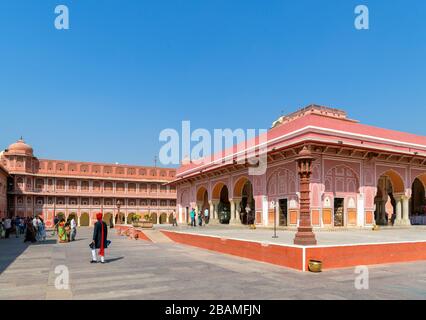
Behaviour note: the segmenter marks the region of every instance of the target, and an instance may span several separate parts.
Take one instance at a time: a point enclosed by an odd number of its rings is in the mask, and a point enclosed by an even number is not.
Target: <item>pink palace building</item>
[[[177,208],[180,222],[187,222],[190,209],[209,210],[211,223],[234,224],[247,224],[248,213],[255,218],[255,223],[260,226],[277,226],[298,227],[300,219],[300,186],[296,160],[302,148],[308,149],[313,157],[309,187],[309,211],[311,224],[315,228],[368,227],[375,225],[406,226],[417,224],[426,224],[425,213],[426,155],[426,137],[365,125],[348,118],[344,111],[316,105],[311,105],[296,112],[279,118],[267,133],[267,171],[261,175],[248,175],[250,164],[238,162],[208,161],[201,164],[187,162],[179,168],[172,184],[177,186]],[[230,150],[224,150],[219,157],[236,156],[237,145]]]
[[[55,215],[66,218],[73,216],[80,226],[91,226],[95,220],[96,213],[103,212],[105,221],[115,223],[130,223],[133,216],[138,215],[142,217],[149,215],[153,223],[167,223],[171,221],[173,211],[176,207],[176,187],[164,185],[175,178],[175,169],[135,166],[39,159],[34,156],[32,147],[28,145],[21,139],[0,153],[0,218],[7,216],[12,217],[16,216],[31,217],[39,214],[43,215],[47,226],[51,226]]]

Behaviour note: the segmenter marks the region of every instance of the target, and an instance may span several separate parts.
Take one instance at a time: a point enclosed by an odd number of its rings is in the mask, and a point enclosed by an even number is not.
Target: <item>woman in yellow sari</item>
[[[65,227],[65,220],[63,219],[61,219],[58,225],[58,239],[59,243],[63,243],[68,242],[68,238],[67,233]]]

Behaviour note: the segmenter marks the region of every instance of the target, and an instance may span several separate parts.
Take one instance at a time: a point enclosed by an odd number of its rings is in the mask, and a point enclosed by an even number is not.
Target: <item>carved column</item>
[[[229,224],[234,224],[236,223],[235,216],[235,200],[233,199],[229,199],[230,205],[230,219]]]
[[[395,197],[396,205],[396,214],[395,218],[394,225],[401,225],[402,223],[402,200],[401,196],[397,196]]]
[[[409,217],[409,199],[411,199],[407,196],[404,196],[402,202],[403,209],[402,216],[402,224],[407,226],[411,225],[411,223]]]
[[[297,159],[297,167],[299,176],[300,184],[300,220],[298,230],[295,236],[294,240],[294,244],[299,245],[316,245],[317,241],[313,232],[311,223],[310,202],[310,177],[312,173],[312,163],[314,159],[311,154],[311,153],[305,145],[302,150],[301,150]]]

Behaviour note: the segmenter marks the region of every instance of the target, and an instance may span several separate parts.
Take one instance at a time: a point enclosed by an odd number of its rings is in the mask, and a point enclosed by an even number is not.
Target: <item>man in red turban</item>
[[[92,259],[91,263],[96,263],[97,259],[96,250],[99,249],[99,254],[101,257],[101,263],[105,263],[105,248],[107,248],[107,225],[102,220],[102,213],[99,213],[96,215],[97,221],[94,226],[93,239],[91,246],[92,250]]]

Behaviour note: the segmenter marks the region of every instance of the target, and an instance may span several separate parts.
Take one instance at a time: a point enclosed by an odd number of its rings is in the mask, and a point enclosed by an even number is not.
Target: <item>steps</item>
[[[144,230],[143,233],[154,243],[173,243],[173,241],[161,232],[157,230]]]

